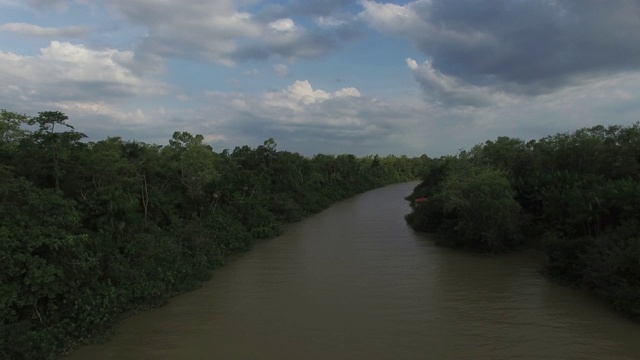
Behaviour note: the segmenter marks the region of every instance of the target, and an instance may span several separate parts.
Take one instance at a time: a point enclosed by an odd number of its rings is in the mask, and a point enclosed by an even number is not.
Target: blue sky
[[[411,1],[337,0],[298,1],[220,0],[0,0],[0,108],[35,116],[38,111],[59,110],[70,116],[70,123],[94,141],[111,136],[163,144],[178,130],[201,134],[217,151],[245,144],[256,146],[272,136],[280,149],[311,155],[316,153],[395,154],[441,156],[501,136],[519,137],[527,140],[599,124],[632,124],[640,120],[640,2],[633,0],[415,0]]]

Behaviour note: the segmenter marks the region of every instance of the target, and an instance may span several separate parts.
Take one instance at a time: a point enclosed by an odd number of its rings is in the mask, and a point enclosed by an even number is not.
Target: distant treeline
[[[282,223],[297,221],[339,200],[387,184],[416,179],[424,167],[426,156],[421,158],[338,155],[317,155],[311,158],[287,151],[278,151],[272,138],[256,148],[245,146],[216,153],[200,136],[177,131],[167,145],[155,145],[113,137],[95,142],[82,142],[84,136],[67,123],[67,116],[60,112],[42,112],[32,117],[2,110],[0,116],[0,359],[52,359],[76,345],[101,334],[125,313],[160,305],[173,295],[196,287],[231,255],[249,249],[256,239],[272,237],[280,233]]]
[[[450,246],[485,252],[497,252],[517,249],[526,244],[542,248],[547,254],[546,274],[563,283],[577,286],[593,291],[633,318],[640,319],[640,124],[626,127],[618,126],[585,128],[570,134],[560,134],[526,142],[519,139],[504,137],[478,145],[455,156],[430,159],[422,181],[408,198],[412,203],[412,212],[405,217],[414,229],[438,234],[437,241]]]

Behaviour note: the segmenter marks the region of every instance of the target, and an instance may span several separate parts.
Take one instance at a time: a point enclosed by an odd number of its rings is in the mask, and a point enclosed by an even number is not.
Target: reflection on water
[[[536,271],[542,260],[540,254],[528,252],[501,256],[481,256],[434,246],[426,235],[415,233],[404,224],[403,216],[409,209],[403,197],[410,193],[415,182],[382,188],[337,204],[331,208],[302,222],[286,226],[284,236],[259,243],[252,251],[216,272],[201,289],[173,298],[167,306],[127,318],[117,327],[115,336],[105,344],[88,346],[75,351],[68,359],[553,359],[636,359],[640,357],[640,326],[626,320],[596,300],[575,289],[563,288],[544,279]]]

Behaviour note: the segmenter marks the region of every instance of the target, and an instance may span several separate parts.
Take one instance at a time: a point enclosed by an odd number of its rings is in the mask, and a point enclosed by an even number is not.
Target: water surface
[[[299,223],[287,225],[283,236],[258,243],[253,250],[215,272],[210,280],[200,289],[174,298],[164,307],[135,315],[125,320],[116,328],[114,337],[104,344],[83,347],[72,354],[70,359],[471,359],[640,359],[640,325],[627,320],[599,301],[578,290],[558,286],[537,273],[543,260],[539,254],[531,252],[497,256],[480,256],[435,246],[426,235],[413,232],[402,218],[410,210],[403,197],[410,193],[415,183],[405,183],[378,189],[339,203],[327,210]]]

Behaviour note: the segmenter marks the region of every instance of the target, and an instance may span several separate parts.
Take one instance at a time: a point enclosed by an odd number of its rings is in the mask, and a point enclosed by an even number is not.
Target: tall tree
[[[40,112],[38,116],[31,118],[28,123],[38,127],[32,135],[32,139],[40,149],[47,162],[49,173],[53,179],[53,187],[58,190],[60,189],[60,182],[65,173],[65,169],[69,164],[65,162],[71,157],[71,152],[73,147],[78,145],[80,140],[87,135],[75,131],[73,127],[65,122],[69,119],[64,113],[57,111],[46,111]],[[67,131],[60,131],[67,129]]]
[[[10,112],[4,109],[0,109],[0,162],[6,164],[12,163],[15,159],[15,155],[19,141],[28,135],[28,131],[22,127],[28,123],[28,116],[12,112]]]

